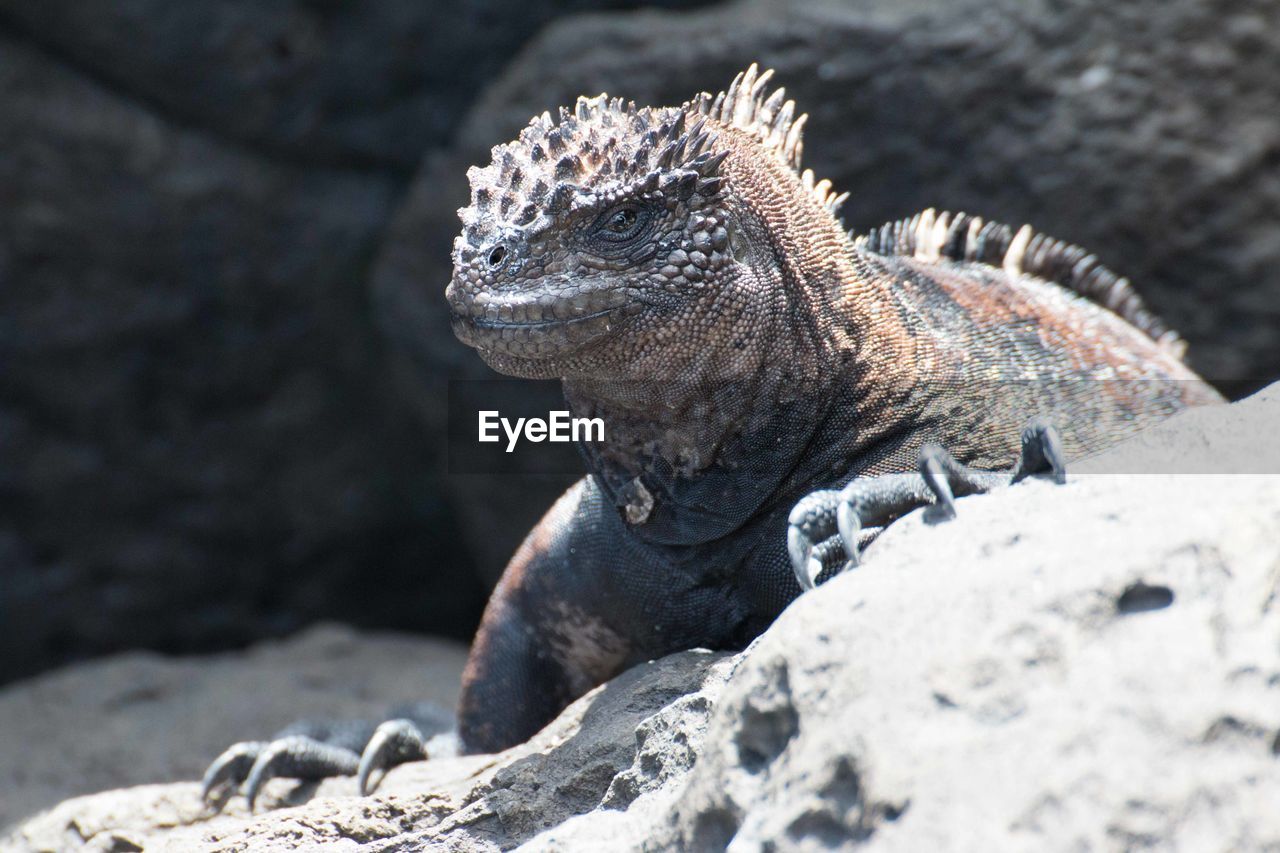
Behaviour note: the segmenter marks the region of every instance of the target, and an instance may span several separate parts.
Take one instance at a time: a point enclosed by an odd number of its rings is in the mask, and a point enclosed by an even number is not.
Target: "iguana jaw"
[[[479,350],[482,355],[497,355],[538,360],[567,355],[609,334],[626,318],[640,313],[644,307],[627,288],[617,287],[571,288],[558,293],[553,289],[507,293],[474,292],[456,280],[445,291],[451,308],[453,332],[462,342]]]

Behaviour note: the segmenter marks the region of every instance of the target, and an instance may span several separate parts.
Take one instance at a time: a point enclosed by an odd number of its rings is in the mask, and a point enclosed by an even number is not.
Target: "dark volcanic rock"
[[[319,615],[466,634],[484,594],[447,536],[451,525],[431,479],[431,444],[414,434],[414,420],[383,393],[378,339],[368,314],[362,273],[387,216],[395,188],[383,177],[276,164],[176,127],[31,50],[9,41],[0,43],[0,508],[0,622],[7,638],[0,653],[0,680],[81,655],[136,646],[182,649],[220,647],[287,630]]]
[[[344,3],[331,0],[200,0],[178,3],[161,0],[40,0],[0,0],[0,22],[60,56],[186,123],[285,153],[290,159],[411,169],[426,148],[442,145],[481,87],[496,75],[517,47],[544,23],[566,12],[600,5],[581,0],[555,2],[382,0],[376,3]],[[624,0],[613,0],[605,8],[635,5]],[[655,5],[678,6],[691,3],[671,0]]]
[[[484,383],[503,378],[488,368],[474,351],[461,344],[452,333],[443,294],[449,278],[451,246],[459,226],[456,209],[467,201],[466,161],[448,152],[430,156],[389,228],[370,280],[377,320],[389,339],[399,395],[416,409],[427,433],[443,440],[448,425],[449,381]],[[524,536],[569,484],[581,476],[581,464],[569,466],[560,474],[534,474],[519,464],[536,460],[517,455],[508,474],[495,476],[453,472],[445,478],[448,495],[459,510],[459,522],[480,574],[490,584],[494,583]],[[504,414],[528,407],[534,399],[549,395],[526,382],[502,382],[494,403]],[[557,390],[551,399],[563,401]]]
[[[0,680],[83,655],[142,645],[174,651],[218,648],[285,631],[317,616],[467,636],[477,620],[484,591],[441,484],[443,430],[414,412],[417,376],[398,368],[369,317],[367,269],[410,170],[424,152],[443,145],[480,90],[544,22],[589,5],[584,0],[338,3],[329,0],[49,2],[0,1],[0,562],[0,620],[11,639],[0,653]],[[462,526],[487,548],[494,518]],[[517,488],[507,498],[529,514],[534,503]],[[443,378],[444,363],[429,362],[424,372]]]

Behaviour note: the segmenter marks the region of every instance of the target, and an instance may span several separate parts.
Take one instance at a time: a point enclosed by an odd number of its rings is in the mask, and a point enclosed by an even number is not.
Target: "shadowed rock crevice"
[[[799,729],[799,717],[791,703],[786,661],[777,661],[768,689],[752,696],[743,710],[735,738],[740,763],[746,771],[753,774],[763,772],[780,756]]]
[[[689,838],[690,849],[696,851],[720,851],[726,849],[739,829],[740,819],[726,808],[713,808],[699,813],[695,818]]]
[[[395,199],[392,181],[346,171],[282,165],[174,125],[75,73],[38,50],[0,38],[0,143],[8,155],[0,164],[0,436],[7,450],[0,471],[0,540],[9,580],[0,613],[13,638],[0,656],[0,682],[55,663],[134,646],[189,651],[230,646],[289,631],[322,617],[406,627],[439,622],[441,632],[468,636],[484,597],[462,546],[449,543],[450,511],[434,482],[431,449],[379,374],[382,345],[369,317],[361,281]]]
[[[1140,581],[1131,585],[1124,590],[1116,601],[1117,612],[1122,615],[1131,614],[1163,609],[1172,605],[1175,598],[1174,591],[1165,586],[1151,585]]]

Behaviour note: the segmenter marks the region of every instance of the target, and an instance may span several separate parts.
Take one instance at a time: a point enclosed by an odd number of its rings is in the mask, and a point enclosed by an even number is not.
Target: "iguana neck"
[[[884,394],[911,388],[919,341],[883,335],[868,343],[864,332],[898,310],[890,293],[876,288],[833,218],[820,218],[800,204],[780,221],[760,221],[751,237],[756,248],[768,247],[774,262],[769,273],[745,289],[741,282],[723,281],[720,291],[728,295],[746,289],[753,292],[749,315],[767,320],[743,335],[727,331],[724,338],[655,377],[579,376],[563,379],[566,400],[576,416],[600,417],[605,423],[605,440],[583,448],[595,472],[632,478],[660,469],[675,477],[698,478],[717,466],[733,469],[739,461],[732,454],[766,454],[781,468],[791,462],[777,457],[778,435],[818,428],[816,423],[797,423],[798,414],[817,420],[825,414],[815,410],[836,400],[865,400],[873,418]],[[728,315],[744,307],[726,295],[714,311]],[[678,349],[668,330],[664,348]]]
[[[748,340],[728,341],[697,353],[667,376],[651,378],[583,377],[566,378],[563,383],[566,399],[575,415],[603,418],[605,425],[605,441],[586,448],[589,461],[633,477],[660,468],[684,478],[697,477],[712,466],[726,461],[720,452],[732,438],[766,441],[778,410],[802,396],[822,395],[839,372],[841,356],[819,332],[825,323],[797,322],[797,311],[779,306],[767,328],[755,329]]]

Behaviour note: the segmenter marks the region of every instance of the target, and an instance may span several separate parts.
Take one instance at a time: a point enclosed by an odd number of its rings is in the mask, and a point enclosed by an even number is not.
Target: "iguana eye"
[[[648,220],[648,212],[642,207],[635,204],[622,204],[608,210],[598,218],[592,231],[595,238],[610,243],[616,243],[628,241],[640,234]]]
[[[632,209],[628,208],[624,208],[613,213],[605,226],[607,230],[614,233],[623,234],[627,233],[634,225],[637,218],[636,212]]]
[[[737,228],[730,228],[728,234],[728,245],[730,257],[735,261],[741,263],[746,263],[749,255],[749,247],[746,240]]]

